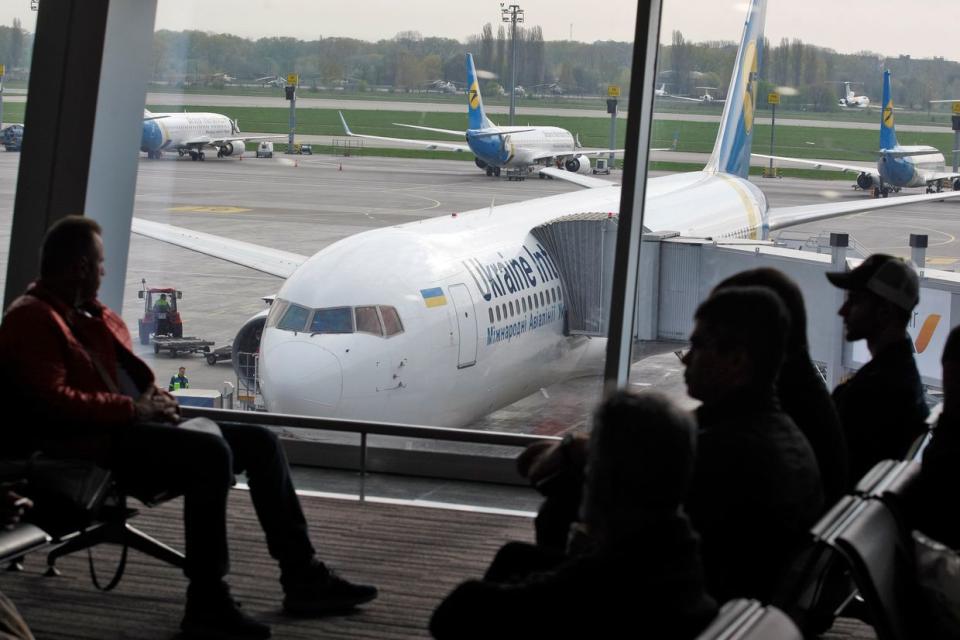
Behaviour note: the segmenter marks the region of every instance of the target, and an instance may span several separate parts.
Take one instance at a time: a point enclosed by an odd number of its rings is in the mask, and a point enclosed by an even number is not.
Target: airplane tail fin
[[[482,98],[480,93],[479,80],[475,67],[472,54],[467,53],[466,58],[466,63],[468,107],[468,129],[482,129],[492,127],[493,123],[488,119],[483,108]]]
[[[883,150],[892,149],[898,146],[895,130],[894,117],[894,105],[892,97],[890,81],[890,71],[885,69],[883,81],[883,105],[881,117],[880,140],[880,148]]]
[[[734,67],[715,145],[705,170],[730,174],[746,178],[749,170],[758,79],[757,75],[759,66],[765,18],[766,0],[751,0],[737,57]]]

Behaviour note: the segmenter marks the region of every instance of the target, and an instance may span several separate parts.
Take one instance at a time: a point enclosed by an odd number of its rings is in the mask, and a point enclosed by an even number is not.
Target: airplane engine
[[[475,163],[477,167],[481,169],[485,169],[487,167],[487,163],[478,157],[475,157]]]
[[[237,140],[228,142],[221,147],[221,152],[223,156],[242,156],[245,149],[245,143],[241,140]]]
[[[575,158],[570,159],[566,161],[565,166],[566,170],[577,173],[589,173],[591,169],[590,159],[584,155],[582,155]]]
[[[252,386],[255,381],[255,370],[254,361],[250,354],[258,354],[262,335],[270,308],[263,310],[248,320],[239,330],[234,339],[232,349],[232,365],[237,376],[247,384]]]
[[[857,178],[856,182],[858,187],[864,190],[871,190],[876,187],[879,187],[879,183],[875,181],[874,177],[867,173],[861,173]]]

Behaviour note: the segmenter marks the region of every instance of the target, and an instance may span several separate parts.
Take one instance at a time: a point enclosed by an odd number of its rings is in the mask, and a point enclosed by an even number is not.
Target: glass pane
[[[383,333],[376,307],[372,306],[366,307],[357,307],[355,310],[356,325],[357,331],[371,333],[378,335],[382,335]]]
[[[292,331],[302,331],[310,314],[310,310],[296,305],[290,305],[279,324],[277,329]]]
[[[23,124],[26,105],[36,19],[36,12],[31,10],[28,2],[0,9],[0,64],[3,68],[0,78],[0,297],[5,289],[13,209],[19,169],[20,147],[24,133]],[[7,305],[13,300],[5,300],[3,306]]]
[[[276,326],[280,319],[284,314],[289,303],[276,297],[272,303],[267,319],[266,327],[272,327]]]
[[[397,311],[394,307],[381,306],[380,311],[382,315],[385,328],[385,332],[388,337],[401,333],[403,330],[403,326]]]
[[[353,333],[353,323],[351,309],[347,307],[342,308],[324,309],[320,309],[315,312],[310,329],[311,333]]]

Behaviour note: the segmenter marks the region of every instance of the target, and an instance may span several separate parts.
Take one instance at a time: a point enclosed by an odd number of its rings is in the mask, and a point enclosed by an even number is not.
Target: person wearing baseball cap
[[[833,391],[833,398],[847,437],[851,480],[855,483],[877,462],[884,459],[902,459],[914,439],[925,431],[929,409],[925,401],[923,385],[913,356],[914,348],[906,329],[919,299],[919,278],[911,263],[889,255],[873,254],[851,271],[826,273],[826,277],[835,286],[847,291],[847,298],[837,313],[844,319],[846,341],[866,340],[872,359]]]

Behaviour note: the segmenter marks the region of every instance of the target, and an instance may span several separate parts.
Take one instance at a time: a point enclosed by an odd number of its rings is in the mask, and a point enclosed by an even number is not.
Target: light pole
[[[505,7],[503,3],[501,3],[502,22],[508,22],[512,23],[511,41],[511,73],[510,96],[509,124],[511,127],[514,123],[516,96],[516,60],[517,52],[516,45],[517,23],[524,21],[524,11],[516,4]]]

